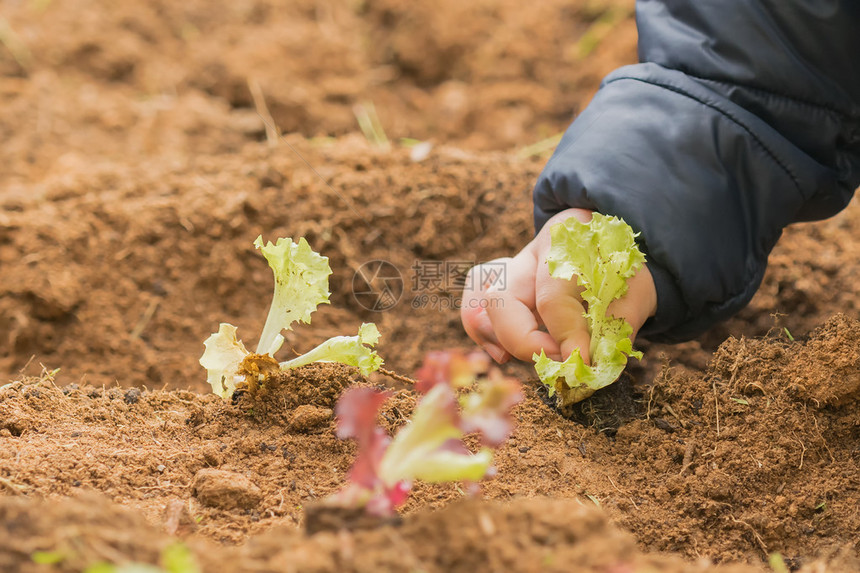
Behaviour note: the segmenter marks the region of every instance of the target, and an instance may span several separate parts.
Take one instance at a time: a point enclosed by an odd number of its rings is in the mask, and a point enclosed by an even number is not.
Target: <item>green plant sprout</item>
[[[327,258],[314,252],[303,237],[296,244],[290,238],[279,238],[275,244],[263,242],[260,236],[253,243],[263,254],[274,274],[275,284],[272,303],[255,353],[250,353],[236,335],[236,327],[228,323],[221,323],[218,330],[204,342],[205,350],[199,362],[207,371],[207,380],[216,394],[226,399],[230,398],[237,388],[257,384],[274,371],[291,369],[314,362],[337,362],[358,367],[364,376],[379,368],[383,361],[372,348],[378,342],[380,335],[374,323],[362,324],[357,336],[340,336],[329,339],[306,354],[279,364],[273,357],[285,342],[281,331],[291,329],[295,322],[310,323],[311,315],[321,303],[329,303],[328,277],[331,273]]]
[[[163,548],[159,556],[159,565],[136,562],[130,562],[118,564],[101,561],[91,564],[84,569],[82,573],[200,573],[201,569],[196,559],[191,551],[183,542],[177,541]],[[59,565],[71,556],[61,551],[37,551],[31,554],[31,559],[34,563],[42,565]]]
[[[539,157],[551,154],[562,140],[563,133],[558,133],[556,134],[524,147],[517,152],[517,157],[524,158]]]
[[[61,563],[67,559],[67,554],[61,551],[35,551],[29,556],[34,563],[42,565],[56,565]]]
[[[768,563],[771,569],[776,573],[789,573],[789,569],[784,560],[780,552],[774,552],[769,555],[768,559]]]
[[[365,137],[372,145],[377,147],[386,151],[390,150],[390,144],[373,103],[369,101],[356,104],[353,108],[353,111],[360,129]]]

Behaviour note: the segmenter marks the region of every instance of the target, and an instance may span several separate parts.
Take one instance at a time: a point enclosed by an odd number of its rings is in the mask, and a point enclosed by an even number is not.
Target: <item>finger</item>
[[[498,363],[506,363],[510,358],[510,354],[504,349],[493,331],[492,323],[485,309],[480,308],[475,310],[470,309],[465,311],[466,315],[462,318],[464,327],[467,333],[474,342],[480,346]],[[464,310],[461,308],[461,317],[463,317]]]
[[[585,363],[590,364],[590,335],[585,315],[585,307],[579,293],[584,289],[576,284],[575,280],[569,280],[553,278],[549,273],[545,258],[543,264],[538,265],[535,283],[535,299],[536,307],[550,335],[559,346],[561,360],[567,359],[578,347]]]
[[[493,359],[500,363],[505,362],[511,357],[502,347],[493,330],[492,323],[485,310],[488,303],[485,299],[485,291],[489,284],[481,280],[489,273],[483,272],[487,266],[475,265],[467,274],[461,301],[460,311],[461,321],[468,336],[477,344],[485,349]],[[492,260],[488,265],[500,266],[507,263],[510,258]]]
[[[537,320],[534,315],[535,304],[534,295],[534,275],[536,268],[536,259],[532,252],[524,250],[511,261],[505,284],[498,283],[489,289],[485,295],[487,315],[492,323],[493,330],[502,348],[520,360],[531,361],[533,355],[544,349],[548,355],[559,355],[559,347],[548,333],[541,331]]]
[[[652,275],[645,264],[628,282],[628,292],[622,297],[612,302],[609,306],[607,312],[613,316],[625,319],[634,328],[630,340],[635,340],[637,334],[648,318],[655,314],[657,305],[656,290]]]

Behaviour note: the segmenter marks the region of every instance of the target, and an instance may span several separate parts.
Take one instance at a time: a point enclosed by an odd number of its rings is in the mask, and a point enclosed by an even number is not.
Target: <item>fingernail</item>
[[[506,362],[509,357],[509,354],[496,345],[489,343],[485,343],[483,346],[484,350],[498,363],[502,363]]]

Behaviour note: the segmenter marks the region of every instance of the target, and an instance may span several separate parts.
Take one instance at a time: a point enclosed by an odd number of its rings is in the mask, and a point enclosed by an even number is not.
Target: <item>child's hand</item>
[[[552,226],[573,216],[586,223],[592,218],[592,211],[581,209],[568,209],[552,217],[533,240],[514,257],[497,259],[491,262],[494,266],[505,262],[505,275],[493,284],[482,284],[481,264],[472,268],[467,278],[462,300],[461,319],[467,334],[499,363],[507,362],[511,355],[521,360],[532,361],[532,355],[543,349],[548,356],[555,360],[566,359],[576,347],[583,349],[583,358],[587,363],[590,337],[583,314],[585,310],[576,282],[550,277],[546,260],[550,247],[550,230]],[[627,320],[633,328],[633,338],[646,320],[656,312],[657,298],[655,286],[647,266],[643,265],[639,272],[630,280],[628,294],[610,304],[609,313]],[[540,329],[541,325],[546,327],[546,332]]]

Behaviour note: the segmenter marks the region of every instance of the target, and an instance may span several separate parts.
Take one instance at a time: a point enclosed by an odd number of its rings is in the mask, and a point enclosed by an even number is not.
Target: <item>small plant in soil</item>
[[[589,223],[583,223],[572,217],[553,226],[551,230],[551,249],[547,259],[551,277],[569,280],[576,276],[577,284],[585,289],[580,294],[587,305],[586,318],[591,337],[589,352],[591,365],[586,364],[578,348],[564,362],[552,361],[543,351],[533,356],[538,376],[547,387],[550,398],[555,395],[559,406],[564,407],[588,398],[597,390],[615,382],[623,371],[630,356],[641,359],[643,353],[633,350],[631,341],[632,327],[624,319],[608,315],[608,307],[612,301],[626,294],[629,280],[646,260],[636,244],[634,231],[622,220],[596,213]]]
[[[161,552],[159,560],[160,566],[134,562],[129,562],[122,564],[114,564],[106,562],[98,562],[87,567],[82,573],[200,573],[201,569],[196,560],[191,550],[183,542],[174,542],[164,548]]]
[[[253,245],[262,252],[274,274],[275,284],[273,299],[256,351],[252,354],[236,336],[236,327],[228,323],[221,323],[218,332],[213,334],[204,342],[205,350],[199,362],[207,370],[209,383],[216,394],[228,400],[238,388],[253,389],[271,373],[301,366],[315,362],[337,362],[357,367],[365,375],[380,368],[382,360],[372,348],[378,342],[380,335],[374,323],[362,324],[356,336],[339,336],[331,338],[307,353],[294,359],[279,363],[274,356],[284,343],[283,330],[290,330],[295,322],[310,323],[312,314],[320,304],[329,303],[328,277],[331,273],[327,258],[314,251],[303,237],[296,244],[290,238],[279,238],[275,244],[269,242],[265,245],[259,236]]]
[[[338,438],[356,440],[358,452],[344,488],[324,501],[316,511],[344,509],[379,518],[394,516],[396,508],[405,502],[415,479],[433,483],[463,481],[471,492],[477,489],[477,482],[493,474],[493,450],[505,442],[513,428],[511,410],[523,397],[519,382],[490,367],[488,357],[481,353],[465,354],[453,351],[430,352],[418,374],[416,388],[422,395],[409,422],[392,438],[376,423],[380,408],[392,393],[366,387],[352,388],[344,392],[336,406]],[[463,440],[469,434],[479,434],[482,447],[475,453],[469,452]],[[308,515],[306,520],[309,530],[315,529],[316,516]]]

